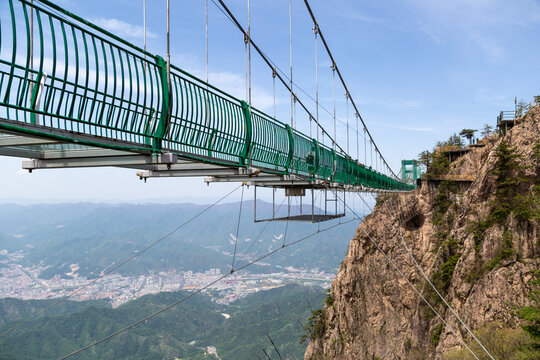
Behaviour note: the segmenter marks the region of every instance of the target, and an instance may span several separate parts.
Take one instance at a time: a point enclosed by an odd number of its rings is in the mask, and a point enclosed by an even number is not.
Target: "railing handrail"
[[[39,39],[36,43],[39,54],[39,70],[29,68],[30,46],[24,47],[25,32],[21,31],[20,40],[14,32],[11,60],[0,59],[0,92],[5,92],[0,101],[8,117],[23,123],[28,122],[26,115],[38,114],[43,124],[32,122],[33,130],[43,127],[92,135],[97,139],[104,137],[153,152],[171,151],[204,161],[251,166],[252,162],[263,165],[263,170],[269,172],[296,173],[313,178],[319,175],[330,180],[345,183],[368,183],[375,187],[401,189],[413,189],[407,185],[360,163],[344,153],[340,153],[308,136],[228,93],[173,65],[170,66],[171,82],[167,81],[166,63],[159,55],[155,55],[70,12],[47,0],[36,2],[18,0],[22,7],[27,44],[30,40],[27,7],[33,8],[38,21]],[[44,75],[44,40],[52,39],[53,65],[51,74]],[[260,129],[253,129],[253,120],[271,130],[265,139]],[[13,32],[17,31],[13,0],[9,0]],[[80,54],[68,52],[68,39],[76,48],[78,42],[84,52]],[[35,89],[39,84],[43,100],[41,109]],[[361,179],[352,175],[363,171],[367,178]],[[73,71],[68,68],[69,61],[78,65]],[[63,59],[57,58],[56,47],[60,48]],[[100,146],[99,140],[94,141],[86,144]],[[278,142],[283,149],[270,148]],[[279,132],[279,137],[270,138],[272,133]],[[43,131],[43,136],[52,136],[50,132]],[[96,79],[89,80],[92,70]],[[25,54],[24,60],[17,50]],[[2,85],[6,78],[8,85]]]

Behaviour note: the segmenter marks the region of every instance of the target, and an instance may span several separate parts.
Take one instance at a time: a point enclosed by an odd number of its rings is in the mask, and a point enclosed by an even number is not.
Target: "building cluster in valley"
[[[191,291],[198,290],[202,288],[223,276],[221,270],[217,268],[212,268],[204,272],[182,271],[169,271],[136,276],[125,276],[118,274],[111,274],[104,277],[87,286],[93,280],[82,276],[64,276],[56,275],[49,279],[43,279],[38,276],[45,268],[41,266],[24,267],[20,262],[23,256],[20,252],[14,253],[8,253],[3,249],[0,261],[0,298],[9,297],[23,299],[49,299],[67,296],[78,289],[83,288],[70,297],[71,300],[86,300],[103,299],[108,301],[115,307],[144,295],[183,290]],[[232,274],[213,284],[204,290],[218,303],[229,303],[237,299],[252,293],[285,285],[289,283],[298,283],[306,285],[319,285],[328,289],[335,274],[327,273],[317,269],[307,270],[288,268],[278,273],[258,273],[240,272]],[[77,265],[73,264],[71,269],[78,269]]]

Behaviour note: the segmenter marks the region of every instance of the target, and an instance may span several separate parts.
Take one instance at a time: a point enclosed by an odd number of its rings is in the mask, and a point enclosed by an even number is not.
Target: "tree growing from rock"
[[[418,154],[418,164],[424,168],[424,171],[427,171],[431,163],[433,156],[433,155],[429,150],[425,150]]]
[[[488,124],[484,124],[481,134],[485,137],[490,136],[493,131],[493,127],[492,126]]]
[[[465,138],[469,140],[469,144],[473,143],[472,142],[473,137],[474,139],[474,133],[478,130],[470,129],[463,129],[459,134],[460,136]]]

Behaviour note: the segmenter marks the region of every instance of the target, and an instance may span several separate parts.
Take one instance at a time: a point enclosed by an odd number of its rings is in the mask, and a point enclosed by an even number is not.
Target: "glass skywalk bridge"
[[[236,181],[262,186],[285,188],[321,189],[330,188],[363,191],[409,191],[415,187],[363,165],[346,154],[339,153],[234,97],[171,64],[169,82],[165,62],[160,56],[151,54],[48,1],[9,0],[2,4],[0,55],[0,155],[31,158],[23,162],[23,168],[30,170],[50,168],[113,166],[138,169],[139,178],[183,176],[205,176],[207,182]]]

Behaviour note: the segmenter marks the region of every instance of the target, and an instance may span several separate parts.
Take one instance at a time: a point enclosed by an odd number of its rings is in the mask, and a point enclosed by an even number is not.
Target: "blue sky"
[[[395,0],[373,1],[333,1],[311,0],[311,5],[357,106],[384,155],[394,170],[398,171],[400,160],[414,158],[423,150],[433,147],[434,143],[465,127],[478,129],[487,123],[493,125],[500,110],[513,108],[514,97],[530,101],[534,95],[540,95],[540,45],[540,3],[536,0],[508,1],[488,0],[466,1]],[[20,170],[21,159],[0,158],[1,186],[0,201],[24,198],[44,201],[57,199],[102,201],[107,200],[132,201],[200,196],[211,198],[227,190],[230,185],[213,185],[208,189],[201,179],[151,179],[146,185],[136,178],[134,170],[102,169],[42,170],[29,174]],[[241,98],[245,96],[245,55],[242,35],[209,0],[209,81]],[[171,57],[174,64],[204,78],[205,74],[204,0],[171,0]],[[252,37],[283,71],[289,73],[289,8],[287,0],[251,0]],[[142,0],[98,0],[88,1],[60,0],[57,4],[112,31],[134,43],[142,46]],[[293,79],[300,87],[314,97],[315,81],[315,43],[311,22],[302,0],[293,0]],[[165,55],[165,0],[147,0],[148,48],[153,53]],[[272,73],[253,52],[253,104],[273,115]],[[332,80],[329,60],[319,42],[319,85],[321,105],[332,113]],[[276,87],[277,117],[284,122],[290,122],[290,101],[283,88]],[[247,24],[247,1],[227,0],[227,4],[243,24]],[[346,122],[346,105],[343,87],[336,85],[336,111],[341,121]],[[349,108],[351,155],[356,156],[353,109]],[[299,129],[309,134],[308,118],[298,108],[296,120]],[[332,129],[331,115],[320,109],[321,121],[328,130]],[[346,148],[346,128],[341,122],[338,128],[338,141]],[[314,112],[315,104],[301,93],[301,97]],[[364,159],[363,140],[361,136],[360,159]]]

